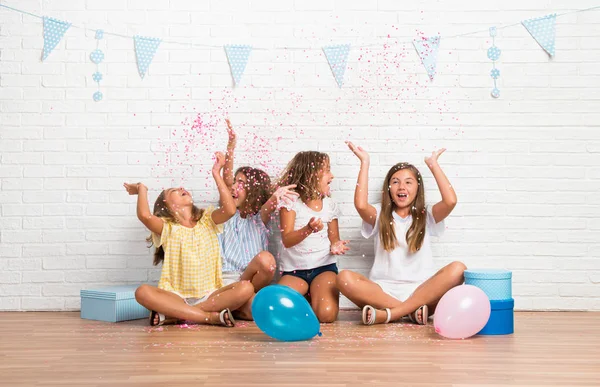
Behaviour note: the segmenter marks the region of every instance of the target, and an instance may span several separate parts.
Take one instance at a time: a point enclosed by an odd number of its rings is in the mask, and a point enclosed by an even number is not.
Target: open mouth
[[[408,196],[406,193],[398,193],[397,196],[400,200],[403,200],[409,197]]]

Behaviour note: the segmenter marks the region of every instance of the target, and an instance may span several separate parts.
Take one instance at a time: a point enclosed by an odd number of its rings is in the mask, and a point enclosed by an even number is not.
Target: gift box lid
[[[493,310],[498,310],[513,309],[514,307],[514,299],[510,298],[512,299],[498,300],[490,300],[491,308]]]
[[[511,271],[500,269],[471,269],[469,270],[465,270],[464,273],[465,278],[474,279],[511,279],[512,275]]]
[[[119,286],[114,286],[92,289],[80,290],[80,296],[84,298],[104,299],[109,300],[118,300],[135,299],[135,291],[140,285],[121,285]]]

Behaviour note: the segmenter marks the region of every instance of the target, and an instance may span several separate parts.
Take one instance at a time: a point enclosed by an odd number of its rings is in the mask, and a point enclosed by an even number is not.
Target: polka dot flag
[[[65,33],[72,24],[67,22],[48,17],[43,17],[43,30],[44,42],[42,60],[43,62],[45,60],[60,41]]]
[[[240,82],[249,58],[250,54],[252,50],[252,47],[248,45],[228,45],[224,46],[230,67],[235,86],[237,86]]]
[[[335,79],[341,89],[344,80],[344,76],[347,65],[347,61],[350,49],[350,44],[342,45],[327,46],[323,47],[323,51],[328,61]]]
[[[434,36],[436,37],[425,38],[417,41],[413,41],[413,44],[429,76],[432,81],[436,73],[436,67],[439,48],[440,40],[440,36]]]
[[[145,37],[137,35],[133,37],[134,41],[136,55],[139,75],[143,79],[157,50],[159,45],[161,41],[159,38]]]
[[[543,49],[551,56],[555,56],[555,34],[556,14],[552,14],[543,17],[522,21],[523,25]]]

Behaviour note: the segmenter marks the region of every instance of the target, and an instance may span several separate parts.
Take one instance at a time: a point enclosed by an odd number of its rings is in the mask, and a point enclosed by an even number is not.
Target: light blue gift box
[[[80,290],[81,302],[81,319],[97,320],[111,322],[116,322],[146,318],[148,318],[150,312],[136,301],[135,296],[135,291],[139,285],[124,285],[120,286],[115,286],[84,290]]]

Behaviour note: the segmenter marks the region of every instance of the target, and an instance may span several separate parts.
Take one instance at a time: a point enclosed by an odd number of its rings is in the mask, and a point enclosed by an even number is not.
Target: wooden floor
[[[188,325],[149,328],[145,319],[114,324],[79,319],[79,313],[0,313],[0,385],[13,386],[275,386],[425,386],[492,386],[527,385],[600,386],[600,313],[517,313],[515,319],[516,333],[508,336],[481,336],[459,341],[443,339],[434,332],[432,325],[393,324],[369,327],[357,324],[358,312],[341,312],[340,321],[332,325],[322,325],[323,336],[304,342],[288,343],[272,341],[252,323],[241,322],[235,329]]]

